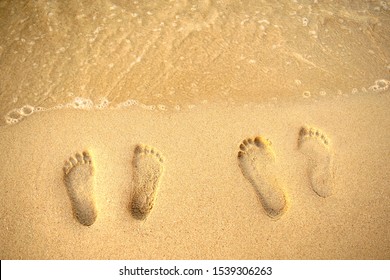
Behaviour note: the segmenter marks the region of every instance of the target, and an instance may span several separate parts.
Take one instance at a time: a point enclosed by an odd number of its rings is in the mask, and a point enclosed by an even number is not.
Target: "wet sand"
[[[26,105],[28,115],[32,109],[50,108],[69,103],[78,108],[95,104],[116,106],[129,100],[135,100],[142,104],[166,107],[172,109],[209,102],[228,101],[233,103],[264,102],[288,98],[313,97],[383,89],[388,84],[390,65],[389,5],[384,1],[336,1],[332,2],[314,1],[227,1],[155,1],[148,3],[142,1],[100,0],[93,5],[88,1],[71,0],[66,2],[48,1],[1,1],[0,6],[0,124],[13,123],[24,118],[25,113],[18,111]],[[84,98],[85,103],[76,98]]]

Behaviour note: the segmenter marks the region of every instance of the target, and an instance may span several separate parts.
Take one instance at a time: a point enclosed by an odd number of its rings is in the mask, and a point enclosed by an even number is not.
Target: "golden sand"
[[[175,113],[144,110],[136,107],[131,110],[107,110],[97,111],[67,110],[38,113],[14,126],[3,127],[0,132],[0,144],[2,148],[2,163],[0,167],[1,188],[0,253],[2,259],[68,258],[85,259],[296,259],[304,258],[315,259],[388,259],[390,252],[389,220],[390,202],[389,133],[390,121],[388,116],[390,101],[388,95],[358,96],[310,102],[236,106],[213,105]],[[237,157],[243,140],[258,134],[270,140],[275,156],[273,171],[279,185],[283,187],[288,203],[288,209],[276,220],[269,217],[252,185],[242,174]],[[98,216],[92,226],[84,226],[75,218],[64,181],[63,166],[72,154],[88,149],[94,164],[94,194]],[[164,156],[164,169],[153,208],[144,220],[134,219],[129,207],[134,189],[133,159],[136,148],[141,142],[157,148]],[[333,193],[325,198],[313,189],[311,177],[312,162],[299,149],[300,131],[304,125],[315,126],[326,132],[333,156]]]

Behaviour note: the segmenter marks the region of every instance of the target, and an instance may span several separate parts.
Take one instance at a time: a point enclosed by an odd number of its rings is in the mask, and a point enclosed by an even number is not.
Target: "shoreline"
[[[94,102],[90,99],[81,97],[76,97],[70,102],[46,108],[40,106],[34,107],[27,104],[20,108],[16,108],[7,113],[0,122],[0,127],[16,124],[37,113],[72,109],[88,111],[117,110],[139,108],[148,111],[156,111],[172,113],[191,110],[197,107],[201,108],[206,107],[221,106],[226,107],[233,106],[240,106],[244,107],[251,106],[259,107],[264,106],[276,106],[294,103],[303,104],[309,104],[312,102],[326,102],[330,100],[342,100],[352,98],[360,98],[366,96],[369,98],[376,96],[386,95],[388,91],[390,82],[383,79],[375,82],[374,86],[369,87],[369,90],[363,87],[361,91],[354,89],[349,93],[344,93],[340,91],[336,93],[328,94],[323,94],[319,93],[312,96],[310,92],[305,92],[300,96],[292,96],[279,99],[276,97],[258,101],[250,100],[245,101],[223,100],[216,101],[200,100],[192,104],[186,103],[169,106],[162,104],[145,104],[134,99],[130,99],[124,102],[114,105],[110,101],[105,98],[100,99],[99,102]]]

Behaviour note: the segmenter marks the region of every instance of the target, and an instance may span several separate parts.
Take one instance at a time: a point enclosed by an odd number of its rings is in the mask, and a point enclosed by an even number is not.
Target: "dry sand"
[[[36,114],[15,126],[6,127],[1,129],[2,164],[0,168],[1,180],[1,258],[25,258],[158,259],[283,259],[316,258],[388,259],[390,255],[389,214],[390,208],[389,167],[390,144],[389,95],[375,96],[358,96],[311,102],[226,107],[220,104],[199,109],[172,113],[146,111],[142,109],[90,111],[65,110]],[[287,197],[288,210],[276,221],[268,216],[252,186],[241,173],[237,157],[241,141],[258,134],[271,140],[275,155],[274,172]],[[132,160],[135,148],[140,142],[155,147],[164,154],[164,170],[153,209],[143,222],[133,218],[129,209],[134,179]],[[63,165],[69,156],[84,150],[89,150],[95,169],[95,182],[94,193],[98,215],[94,224],[89,227],[80,224],[72,213],[72,207],[64,182]],[[314,125],[328,134],[334,159],[334,188],[331,196],[324,198],[319,196],[311,187],[309,159],[297,149],[299,132],[303,124]]]
[[[0,111],[3,125],[0,130],[0,259],[390,259],[390,180],[389,9],[384,1],[312,3],[262,1],[238,3],[226,1],[172,2],[158,1],[154,4],[103,0],[94,6],[85,1],[71,1],[66,5],[59,1],[0,1]]]

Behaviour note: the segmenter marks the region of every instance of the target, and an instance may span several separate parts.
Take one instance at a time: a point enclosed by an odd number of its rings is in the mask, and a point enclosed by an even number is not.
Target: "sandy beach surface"
[[[17,1],[0,1],[0,259],[390,259],[390,154],[389,9],[386,1],[339,1],[328,3],[317,1],[241,1],[155,1],[155,5],[137,1],[103,0],[93,6],[87,1]]]
[[[390,254],[389,217],[390,204],[389,171],[389,95],[376,96],[360,96],[313,102],[259,106],[226,107],[219,105],[177,113],[147,112],[143,109],[102,111],[98,112],[67,110],[37,114],[16,125],[1,129],[2,164],[1,169],[1,258],[9,258],[142,259],[340,259],[388,259]],[[283,189],[287,198],[287,210],[276,221],[267,215],[252,185],[243,175],[239,167],[237,155],[242,140],[259,135],[270,138],[275,155],[274,171],[277,182]],[[132,217],[129,207],[132,191],[134,149],[139,144],[146,144],[159,150],[164,157],[164,168],[154,207],[145,220],[140,221]],[[64,182],[63,166],[70,155],[89,150],[95,170],[94,194],[98,217],[91,227],[80,224],[72,213],[72,207]],[[333,193],[325,199],[314,192],[310,184],[310,162],[298,149],[299,131],[303,124],[314,125],[327,133],[331,147],[329,152],[333,154]]]

